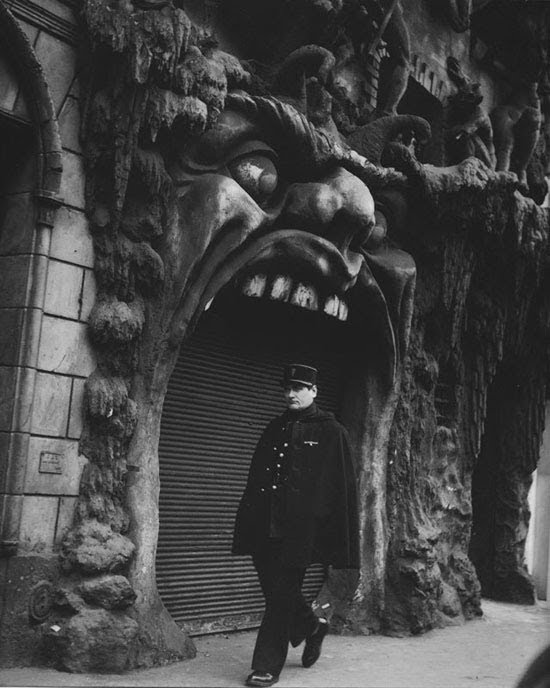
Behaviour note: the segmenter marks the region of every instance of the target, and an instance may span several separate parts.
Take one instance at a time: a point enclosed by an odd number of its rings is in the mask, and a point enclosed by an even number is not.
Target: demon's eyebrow
[[[226,99],[226,108],[239,111],[258,124],[264,141],[276,149],[283,147],[292,153],[294,171],[300,176],[314,169],[325,167],[332,162],[336,162],[332,142],[320,132],[314,128],[304,116],[290,104],[272,98],[251,96],[241,93],[237,94],[229,93]]]
[[[359,177],[372,189],[384,187],[389,184],[402,186],[405,180],[402,174],[392,169],[386,169],[376,166],[350,148],[347,144],[339,142],[313,126],[305,116],[290,104],[275,98],[254,96],[241,92],[228,94],[225,104],[226,108],[240,111],[252,120],[256,120],[261,128],[263,140],[277,150],[285,149],[291,153],[293,170],[297,178],[308,178],[313,170],[320,172],[335,165],[340,165]]]

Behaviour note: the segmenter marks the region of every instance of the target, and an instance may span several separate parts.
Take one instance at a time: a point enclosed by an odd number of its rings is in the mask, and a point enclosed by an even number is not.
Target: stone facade
[[[8,143],[9,169],[0,173],[0,431],[2,512],[0,574],[5,593],[0,624],[0,652],[5,665],[52,661],[69,671],[116,671],[194,656],[193,642],[171,619],[158,594],[154,576],[158,521],[159,429],[164,395],[180,346],[192,332],[204,310],[230,280],[270,260],[303,266],[350,298],[350,320],[367,353],[355,361],[357,376],[349,382],[342,412],[362,468],[360,484],[362,568],[358,579],[333,571],[318,599],[332,602],[334,631],[346,633],[417,633],[480,614],[481,591],[500,600],[532,601],[534,592],[522,560],[527,524],[527,492],[543,433],[549,357],[547,146],[548,55],[530,56],[528,45],[545,46],[541,32],[550,26],[547,9],[521,11],[513,2],[493,3],[457,20],[430,2],[368,3],[301,0],[291,18],[272,0],[260,8],[253,0],[109,3],[98,0],[4,0],[0,6],[0,134]],[[246,169],[230,157],[236,133],[249,131],[259,149]],[[518,84],[504,72],[518,70],[518,58],[502,56],[502,36],[529,58]],[[269,197],[278,170],[286,186],[276,204]],[[368,340],[355,312],[374,323]],[[262,186],[249,169],[264,165]],[[506,33],[518,20],[517,46]]]
[[[2,344],[1,349],[2,403],[0,438],[2,449],[2,585],[5,591],[1,637],[2,650],[16,662],[31,662],[37,656],[36,621],[28,616],[29,593],[39,581],[55,581],[59,575],[56,550],[71,524],[85,458],[79,452],[78,443],[82,428],[83,383],[95,366],[95,357],[86,335],[86,324],[94,298],[93,249],[84,212],[84,177],[82,156],[79,145],[78,82],[76,75],[77,26],[74,9],[56,1],[43,8],[30,3],[5,3],[2,9],[3,63],[8,69],[2,72],[2,108],[7,123],[2,136],[13,134],[10,125],[25,131],[23,150],[10,150],[2,190],[2,230],[0,234]],[[40,137],[41,149],[57,159],[48,161],[27,143]],[[45,161],[48,167],[37,181]]]

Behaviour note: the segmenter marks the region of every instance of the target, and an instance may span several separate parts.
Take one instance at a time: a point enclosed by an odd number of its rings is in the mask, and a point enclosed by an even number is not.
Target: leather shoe
[[[275,676],[268,672],[253,671],[246,679],[246,686],[260,687],[263,686],[268,687],[273,685],[278,682],[278,676]]]
[[[303,667],[308,668],[312,666],[319,658],[321,654],[321,649],[323,641],[329,629],[329,625],[327,621],[323,620],[319,620],[316,630],[309,636],[305,639],[305,647],[302,656],[302,663]]]

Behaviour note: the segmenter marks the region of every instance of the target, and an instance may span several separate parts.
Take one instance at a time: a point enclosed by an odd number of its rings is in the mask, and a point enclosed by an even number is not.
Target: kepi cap
[[[301,364],[292,363],[285,366],[283,377],[283,386],[293,382],[311,386],[316,385],[317,375],[317,369],[313,367]]]

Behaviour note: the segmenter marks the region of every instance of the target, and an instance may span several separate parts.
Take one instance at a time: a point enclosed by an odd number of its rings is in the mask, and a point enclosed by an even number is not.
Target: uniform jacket
[[[233,539],[233,554],[258,554],[265,545],[269,534],[273,467],[282,450],[286,452],[287,474],[282,539],[282,559],[285,566],[305,567],[314,562],[332,565],[337,568],[359,568],[358,527],[356,474],[347,432],[331,413],[320,411],[315,405],[301,413],[286,412],[269,423],[259,441],[252,459],[246,487],[238,508]],[[289,446],[283,448],[283,438]]]

